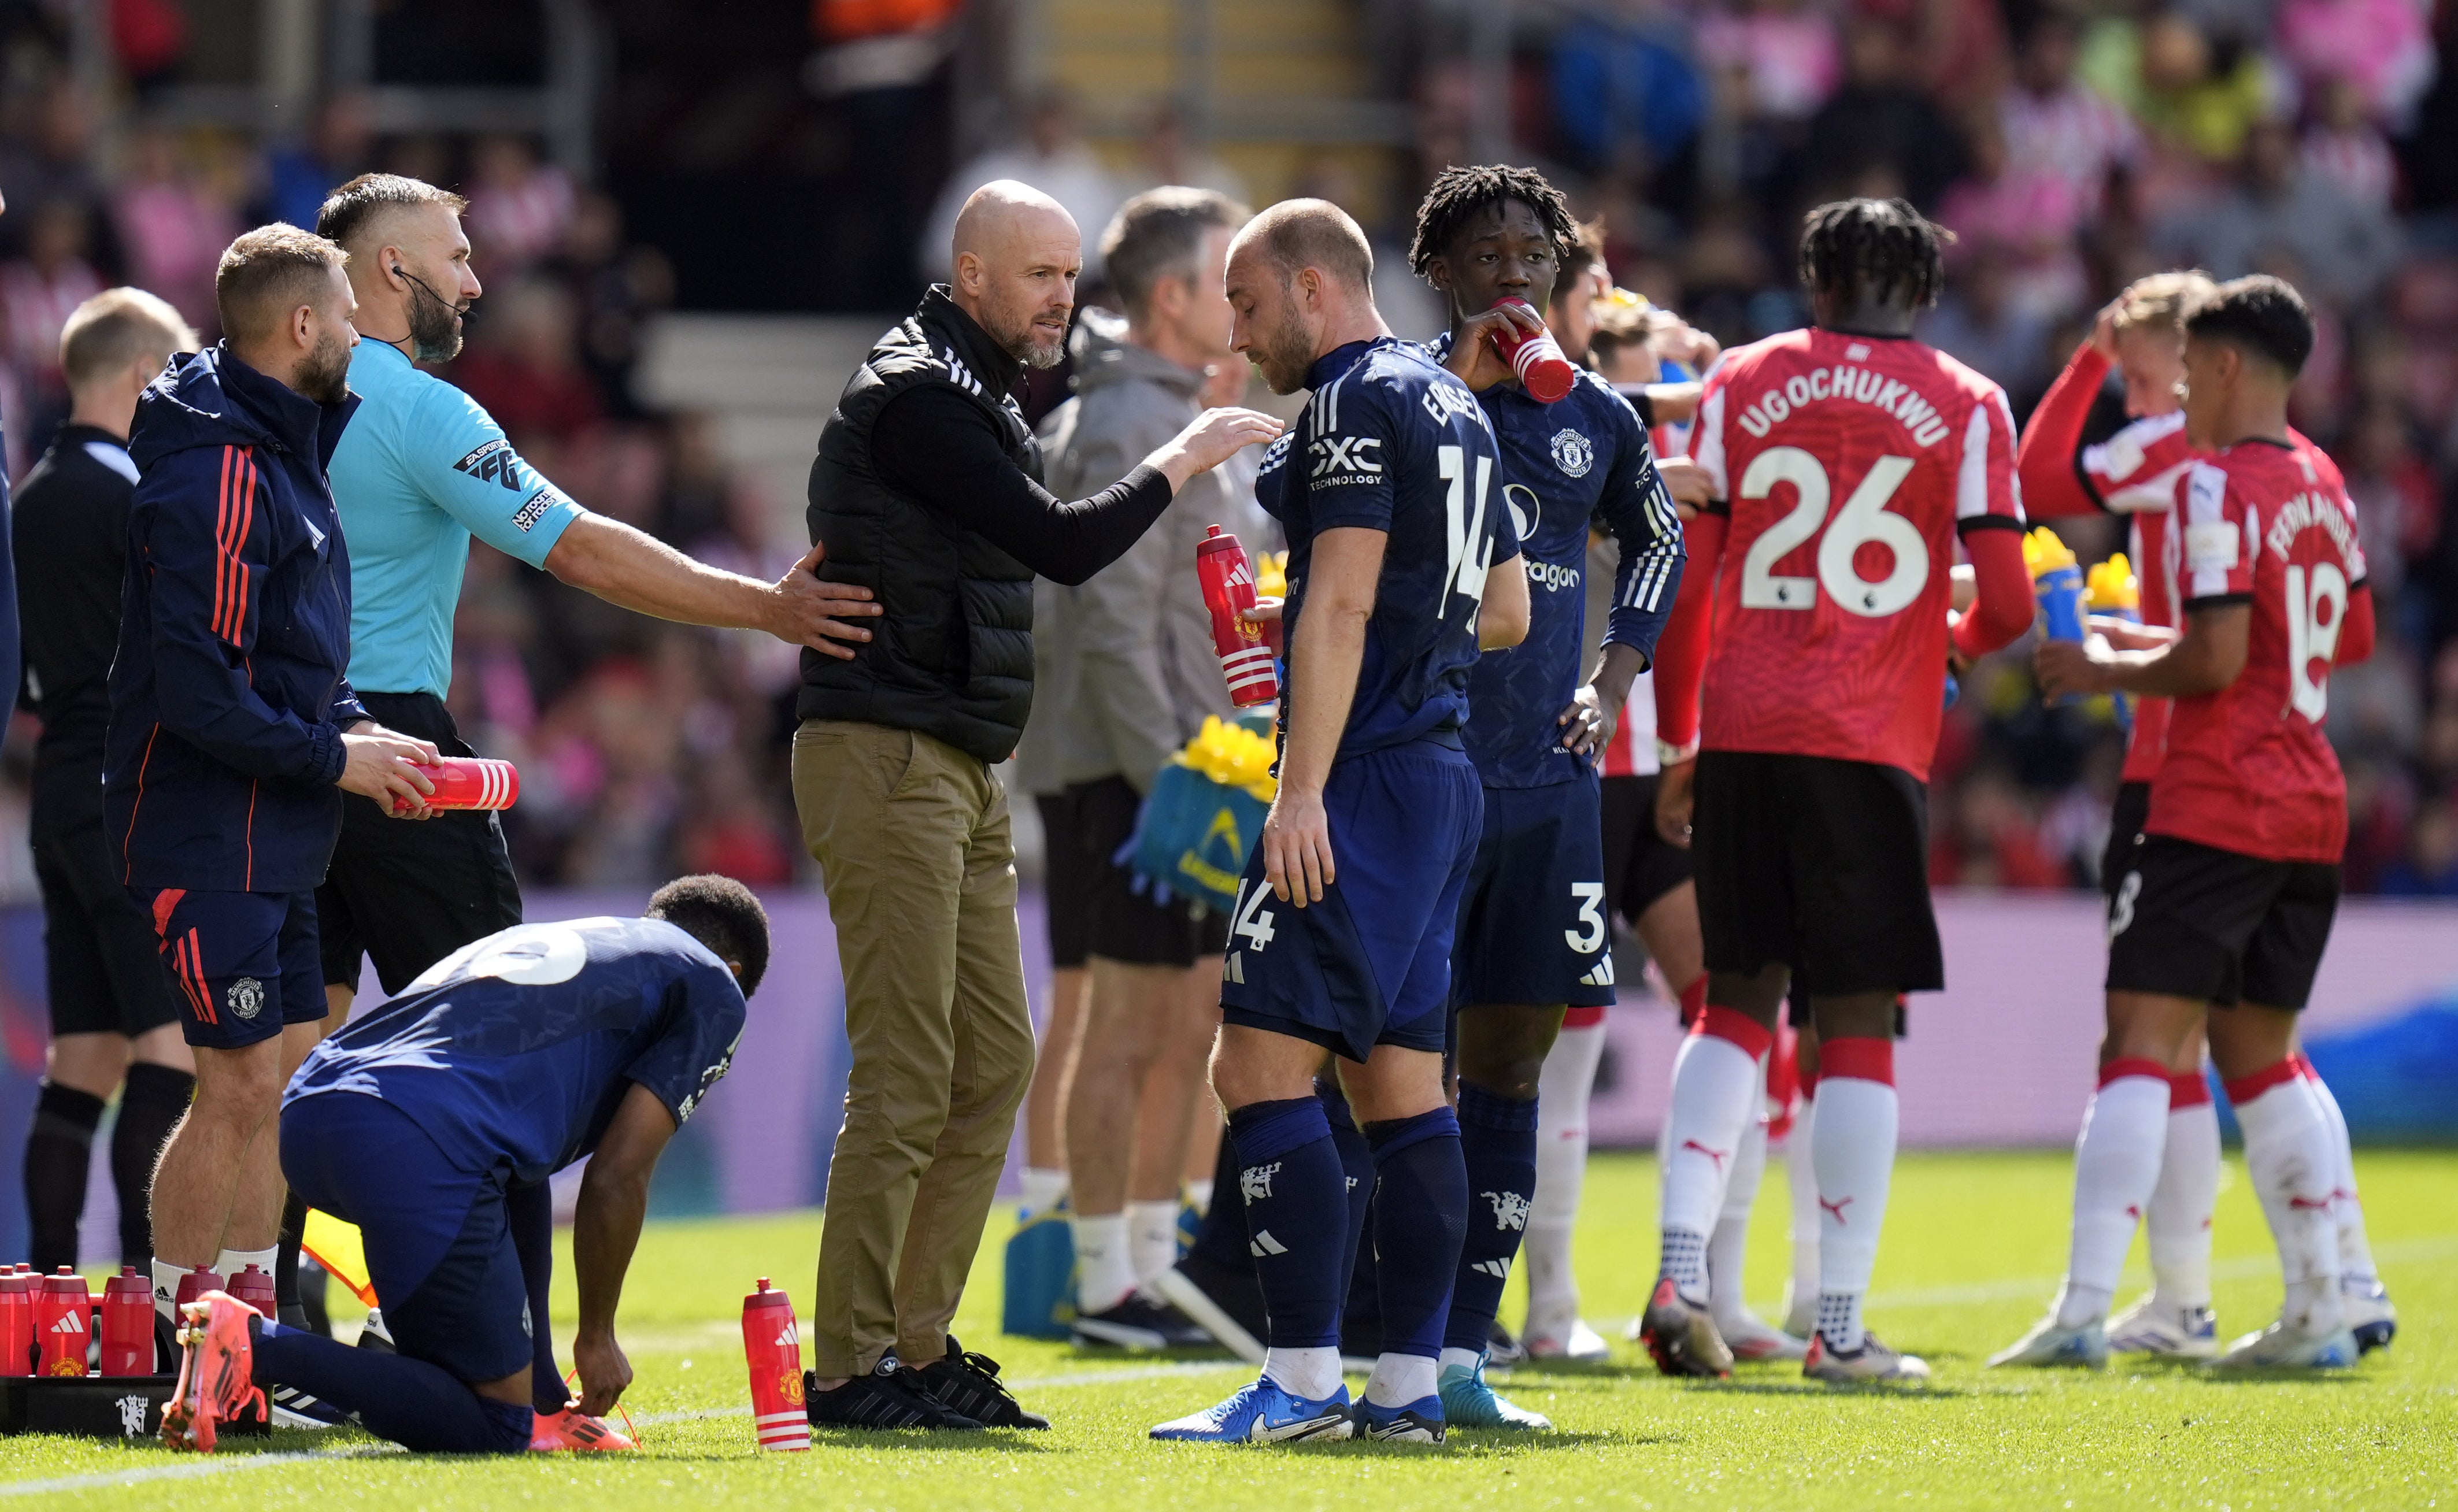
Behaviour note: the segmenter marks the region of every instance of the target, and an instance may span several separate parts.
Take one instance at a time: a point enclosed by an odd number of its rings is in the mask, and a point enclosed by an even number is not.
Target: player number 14
[[[1885,617],[1916,602],[1929,579],[1929,561],[1926,542],[1917,525],[1885,507],[1912,467],[1911,459],[1890,455],[1878,458],[1830,524],[1826,520],[1833,486],[1817,457],[1797,446],[1776,446],[1757,455],[1744,473],[1739,493],[1743,500],[1768,499],[1777,484],[1791,483],[1797,497],[1793,509],[1756,537],[1745,556],[1739,592],[1744,609],[1812,611],[1821,586],[1839,608],[1863,617]],[[1772,569],[1782,557],[1819,534],[1825,526],[1816,552],[1818,578],[1775,575]],[[1885,578],[1875,583],[1863,579],[1853,562],[1860,546],[1872,541],[1891,549],[1894,566]]]

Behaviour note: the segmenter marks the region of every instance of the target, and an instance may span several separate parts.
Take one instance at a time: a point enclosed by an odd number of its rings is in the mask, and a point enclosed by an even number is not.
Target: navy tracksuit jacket
[[[368,717],[346,681],[351,599],[348,559],[324,470],[358,399],[323,406],[238,361],[225,346],[181,356],[140,396],[129,448],[141,475],[133,499],[118,644],[110,680],[112,710],[104,776],[106,826],[129,886],[288,894],[314,889],[323,879],[341,822],[342,727]]]

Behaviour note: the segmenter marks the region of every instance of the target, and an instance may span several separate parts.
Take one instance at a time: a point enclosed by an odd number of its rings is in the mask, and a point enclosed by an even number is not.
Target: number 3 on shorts
[[[2136,905],[2142,885],[2141,873],[2137,870],[2129,872],[2122,880],[2111,907],[2108,924],[2108,938],[2112,942],[2128,928],[2134,921]]]
[[[1268,885],[1241,880],[1237,901],[1233,907],[1232,933],[1245,940],[1250,947],[1258,951],[1264,949],[1275,936],[1272,926],[1273,913],[1261,905],[1271,895]]]
[[[1577,916],[1581,928],[1563,931],[1566,942],[1574,952],[1581,955],[1594,954],[1605,943],[1608,927],[1600,910],[1606,890],[1601,882],[1575,882],[1571,885],[1571,892],[1577,904]]]

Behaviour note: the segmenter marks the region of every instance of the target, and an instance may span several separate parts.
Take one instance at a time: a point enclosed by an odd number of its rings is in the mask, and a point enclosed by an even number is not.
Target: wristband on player
[[[1678,745],[1668,742],[1659,737],[1656,741],[1656,754],[1660,765],[1669,766],[1690,761],[1698,755],[1702,737],[1695,735],[1689,741]]]

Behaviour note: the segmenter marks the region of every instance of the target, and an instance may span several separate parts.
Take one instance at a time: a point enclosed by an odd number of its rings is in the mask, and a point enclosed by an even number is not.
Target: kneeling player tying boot
[[[612,1326],[656,1164],[668,1140],[728,1066],[770,951],[766,915],[747,888],[720,877],[693,877],[661,888],[642,920],[603,918],[513,927],[467,945],[417,979],[402,996],[319,1045],[285,1092],[281,1127],[283,1173],[311,1205],[359,1225],[396,1355],[359,1350],[267,1320],[221,1292],[183,1309],[180,1380],[162,1427],[169,1444],[210,1451],[218,1424],[276,1380],[332,1403],[373,1432],[421,1453],[631,1447],[595,1419],[614,1405],[633,1377]],[[548,1176],[588,1155],[573,1234],[580,1315],[573,1352],[583,1392],[568,1404],[553,1360],[546,1309],[552,1245]]]

